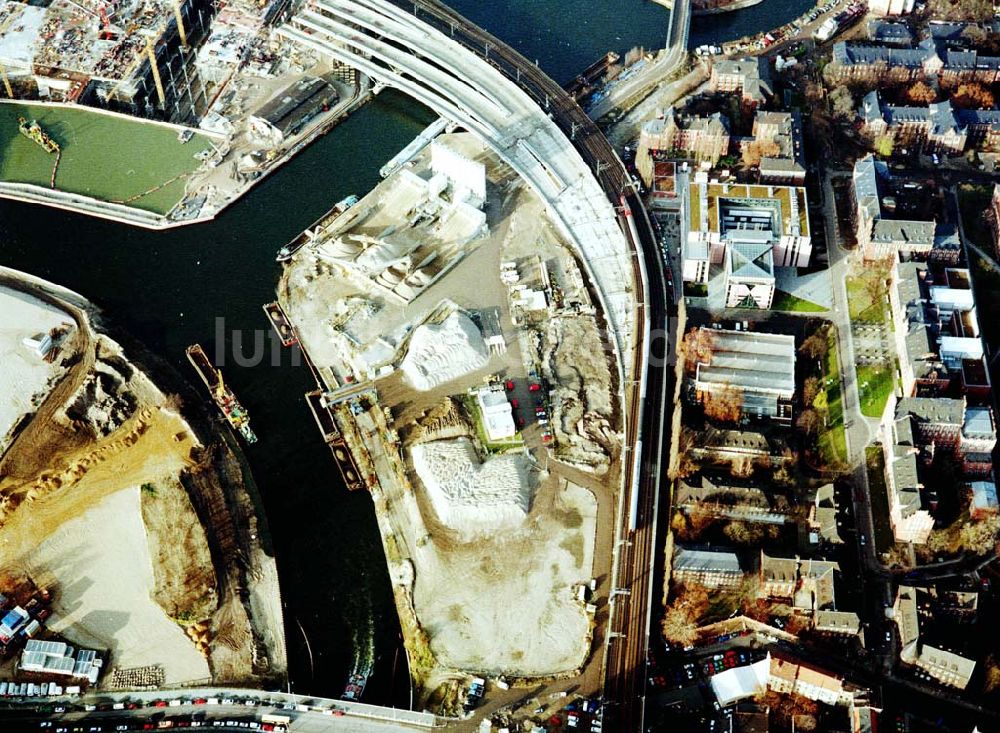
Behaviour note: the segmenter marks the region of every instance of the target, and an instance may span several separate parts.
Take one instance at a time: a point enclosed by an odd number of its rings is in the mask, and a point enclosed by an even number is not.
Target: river
[[[372,189],[379,168],[433,118],[427,110],[395,93],[385,92],[281,169],[211,223],[154,233],[34,205],[0,200],[0,262],[77,290],[100,306],[120,325],[191,378],[183,350],[197,340],[211,351],[222,318],[223,348],[231,358],[225,374],[251,413],[260,442],[245,450],[266,506],[281,577],[293,691],[338,697],[356,656],[373,652],[377,662],[365,701],[406,705],[405,678],[391,683],[398,645],[399,629],[370,498],[364,492],[347,493],[304,403],[303,393],[313,386],[308,370],[288,363],[240,367],[231,362],[234,333],[239,333],[248,354],[256,334],[266,338],[269,329],[260,305],[272,299],[280,270],[273,253],[342,197]],[[507,0],[503,5],[474,0],[451,0],[451,4],[534,60],[557,80],[565,81],[609,49],[624,50],[636,44],[654,49],[665,37],[667,11],[648,0]],[[759,7],[694,21],[691,44],[716,43],[783,24],[810,6],[809,0],[766,0]]]

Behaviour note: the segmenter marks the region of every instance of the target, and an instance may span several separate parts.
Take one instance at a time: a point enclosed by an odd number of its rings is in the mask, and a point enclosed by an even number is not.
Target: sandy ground
[[[140,509],[140,489],[136,486],[110,494],[80,516],[64,523],[32,551],[27,565],[33,576],[51,578],[56,589],[52,628],[80,645],[111,650],[110,667],[133,667],[158,664],[164,668],[167,684],[209,678],[208,664],[177,624],[173,622],[153,599],[154,577],[149,547]]]
[[[66,313],[24,294],[0,288],[0,397],[0,454],[7,446],[9,432],[23,416],[34,409],[34,405],[47,393],[53,379],[63,371],[55,364],[48,364],[22,343],[23,339],[47,332],[60,324],[73,321]]]
[[[521,528],[467,544],[439,543],[432,529],[434,541],[415,547],[413,561],[416,568],[414,602],[418,617],[430,637],[431,647],[441,664],[454,668],[516,676],[542,676],[571,671],[582,665],[589,649],[589,619],[574,595],[573,585],[590,581],[598,505],[590,491],[568,483],[556,488],[553,481],[538,494],[535,509]]]
[[[37,585],[52,589],[55,609],[48,627],[72,641],[112,652],[101,684],[110,684],[114,670],[161,667],[167,684],[204,681],[253,683],[263,674],[280,681],[287,668],[275,565],[256,540],[262,531],[250,494],[250,478],[225,441],[211,432],[205,445],[178,410],[176,397],[166,395],[124,353],[120,345],[91,328],[91,307],[81,298],[23,274],[3,271],[0,282],[13,290],[23,287],[77,324],[70,346],[79,356],[0,459],[0,567],[11,573],[27,573]],[[121,684],[147,684],[151,679],[136,672],[116,681]],[[193,410],[188,417],[208,421]]]

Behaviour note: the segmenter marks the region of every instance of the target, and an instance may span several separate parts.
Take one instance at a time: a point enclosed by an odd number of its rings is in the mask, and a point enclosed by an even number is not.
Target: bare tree
[[[680,351],[685,359],[685,365],[688,371],[694,371],[699,363],[710,364],[712,359],[714,344],[714,337],[711,330],[698,327],[686,333],[681,344]]]
[[[742,415],[743,400],[744,398],[742,389],[731,385],[725,385],[704,394],[702,402],[706,418],[720,422],[738,422]]]
[[[759,141],[755,140],[743,146],[742,153],[742,159],[745,166],[750,167],[759,166],[763,158],[768,157],[774,157],[780,154],[781,150],[779,145],[775,141],[765,140]]]
[[[829,99],[831,106],[831,111],[834,116],[844,119],[852,119],[855,115],[856,105],[851,91],[846,86],[837,86],[829,95]]]
[[[796,421],[796,426],[805,434],[809,436],[814,436],[818,433],[820,426],[820,418],[816,410],[809,408],[802,411],[799,415]]]
[[[674,599],[666,609],[661,626],[661,630],[665,639],[674,643],[688,645],[697,640],[698,623],[708,610],[709,606],[709,598],[706,588],[694,585],[678,584],[674,590]]]
[[[991,19],[994,13],[992,0],[929,0],[928,5],[928,12],[929,16],[939,20],[980,22]]]
[[[825,329],[819,329],[809,336],[799,347],[799,353],[806,357],[813,359],[818,359],[823,357],[827,353],[828,347],[828,337]]]
[[[803,405],[812,406],[814,401],[819,393],[821,387],[820,380],[816,377],[809,377],[804,380],[802,394]]]

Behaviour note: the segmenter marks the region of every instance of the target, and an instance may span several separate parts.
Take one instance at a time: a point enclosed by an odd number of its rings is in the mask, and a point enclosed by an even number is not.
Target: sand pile
[[[466,437],[454,440],[417,444],[411,450],[414,467],[426,489],[432,505],[440,521],[466,538],[513,528],[522,524],[530,508],[531,498],[527,458],[522,455],[506,455],[492,458],[484,463],[480,462],[471,442]]]
[[[488,361],[488,352],[484,341],[477,327],[468,316],[457,312],[451,314],[439,325],[421,325],[412,334],[407,354],[401,365],[407,384],[418,391],[429,391],[442,384],[474,372],[484,367]]]
[[[46,362],[23,341],[46,334],[52,329],[71,320],[69,315],[34,298],[18,292],[0,289],[0,362],[3,366],[0,370],[0,454],[6,447],[5,437],[25,414],[33,411],[52,385],[54,378],[62,371],[58,366]]]

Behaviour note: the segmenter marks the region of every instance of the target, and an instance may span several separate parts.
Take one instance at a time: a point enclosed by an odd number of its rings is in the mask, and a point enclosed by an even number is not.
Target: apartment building
[[[802,128],[799,113],[759,111],[755,115],[752,132],[753,138],[745,142],[766,145],[775,149],[776,153],[772,155],[762,156],[759,165],[759,178],[762,183],[772,183],[801,185],[805,183],[806,172],[802,142]]]
[[[705,550],[680,546],[674,552],[672,568],[672,579],[676,582],[692,584],[715,590],[733,590],[739,587],[746,575],[737,555],[733,552]]]
[[[865,133],[872,138],[887,134],[891,136],[896,147],[915,149],[946,154],[959,154],[969,148],[984,150],[995,149],[1000,143],[1000,110],[955,109],[949,100],[931,104],[924,107],[891,105],[882,103],[877,91],[873,91],[865,96],[859,109],[859,116]]]
[[[764,57],[747,57],[739,59],[723,59],[713,63],[709,84],[711,91],[729,93],[740,92],[744,103],[750,105],[761,105],[774,95],[769,60]]]
[[[912,418],[908,415],[904,415],[895,420],[882,422],[882,445],[885,468],[885,481],[889,507],[889,517],[895,541],[925,544],[933,528],[934,520],[928,511],[922,508],[921,490],[923,486],[920,480],[918,462],[919,446],[914,437]]]
[[[834,44],[830,68],[834,78],[844,81],[851,80],[874,82],[888,78],[894,81],[913,81],[932,77],[951,84],[964,81],[975,81],[990,84],[1000,81],[1000,57],[988,56],[973,50],[966,50],[953,47],[944,39],[933,35],[919,42],[916,46],[905,48],[850,41],[842,41]]]
[[[858,244],[866,260],[883,260],[900,256],[926,258],[934,248],[936,228],[936,222],[925,220],[912,220],[892,218],[890,188],[890,173],[887,165],[870,155],[855,162],[852,179],[853,189],[852,205]]]
[[[904,396],[923,394],[942,394],[956,381],[963,395],[978,401],[987,400],[991,394],[977,311],[968,270],[963,268],[938,268],[936,274],[928,264],[917,262],[898,262],[893,265],[889,299]]]

